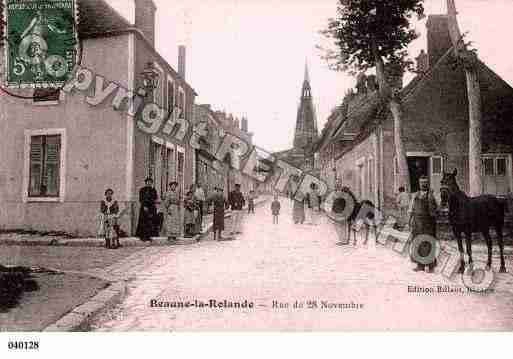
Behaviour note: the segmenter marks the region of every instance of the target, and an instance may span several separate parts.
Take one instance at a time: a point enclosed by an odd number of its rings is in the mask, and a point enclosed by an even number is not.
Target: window
[[[497,176],[506,176],[507,174],[507,162],[506,158],[497,158]]]
[[[156,163],[155,154],[157,144],[150,139],[149,148],[148,168],[147,173],[147,177],[154,179],[155,173],[155,167]]]
[[[25,130],[25,159],[23,177],[23,201],[48,202],[55,202],[64,200],[65,178],[65,129],[49,129],[45,130]]]
[[[186,116],[185,95],[184,91],[180,88],[179,90],[178,101],[177,105],[180,109],[181,110],[181,114],[180,118],[182,118],[186,119]]]
[[[154,63],[155,70],[156,70],[159,75],[157,81],[158,81],[156,90],[155,88],[153,92],[153,97],[154,103],[161,107],[165,106],[164,105],[165,96],[166,80],[164,76],[164,71],[162,67],[157,63]]]
[[[374,179],[375,181],[374,174],[374,160],[373,158],[369,158],[368,163],[368,194],[369,200],[373,200],[374,192]]]
[[[33,102],[36,104],[58,104],[60,97],[60,91],[59,89],[47,88],[35,88],[33,94],[33,98],[34,96]]]
[[[179,147],[177,153],[177,174],[176,181],[178,182],[179,186],[179,190],[180,196],[181,196],[185,195],[184,190],[185,183],[184,182],[185,151],[183,148]]]
[[[175,96],[174,83],[170,80],[168,78],[167,85],[167,109],[169,113],[172,113],[173,109],[174,111],[175,100]]]
[[[492,158],[485,158],[483,161],[483,168],[485,176],[493,176],[494,174],[494,159]]]
[[[482,159],[482,164],[483,168],[483,172],[485,176],[495,176],[504,177],[508,175],[508,158],[504,157],[504,155],[488,155]]]
[[[434,175],[442,175],[443,173],[443,158],[440,156],[433,156],[431,159],[431,174]]]

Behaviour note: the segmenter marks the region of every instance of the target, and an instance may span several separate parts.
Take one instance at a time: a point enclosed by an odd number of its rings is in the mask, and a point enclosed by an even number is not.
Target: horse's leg
[[[461,234],[462,233],[458,230],[454,230],[454,234],[457,240],[458,248],[460,255],[460,267],[458,271],[459,273],[463,273],[465,272],[465,268],[464,251]]]
[[[467,229],[465,232],[466,247],[467,253],[469,260],[469,264],[472,268],[473,263],[472,252],[472,231]]]
[[[500,252],[501,260],[500,273],[505,273],[507,272],[505,264],[504,253],[504,245],[503,230],[502,225],[498,225],[497,227],[496,225],[496,230],[498,238],[498,243]]]
[[[492,266],[492,240],[490,236],[489,230],[488,228],[484,230],[483,231],[482,233],[486,241],[488,257],[487,263],[487,267],[486,268],[488,271],[491,270]]]
[[[349,218],[346,222],[347,226],[347,244],[350,244],[351,242],[351,221]]]

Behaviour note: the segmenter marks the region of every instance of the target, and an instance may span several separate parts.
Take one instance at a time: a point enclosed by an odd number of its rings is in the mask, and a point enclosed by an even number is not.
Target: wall
[[[0,132],[2,136],[0,156],[0,182],[2,194],[2,210],[0,214],[0,222],[4,227],[15,229],[23,228],[44,231],[63,231],[82,236],[91,236],[98,232],[97,217],[99,210],[99,203],[104,197],[104,190],[109,187],[113,188],[122,208],[126,205],[126,157],[127,149],[126,126],[126,115],[113,109],[111,103],[112,96],[102,104],[93,107],[85,103],[85,94],[75,91],[66,95],[58,105],[48,106],[36,106],[29,100],[22,100],[7,96],[0,96]],[[25,129],[35,130],[46,128],[61,128],[66,130],[67,149],[66,154],[66,194],[63,203],[23,203],[22,198],[23,190]],[[83,66],[125,86],[127,82],[127,35],[101,39],[87,40],[83,42]]]
[[[376,134],[373,134],[366,139],[336,161],[336,166],[338,177],[341,181],[343,186],[348,186],[351,190],[357,196],[358,200],[369,200],[374,203],[378,203],[378,180],[377,139]],[[363,189],[361,183],[359,165],[361,165],[361,171],[363,171]],[[369,166],[371,166],[372,170],[369,178]],[[372,182],[372,191],[369,187],[369,182]],[[373,159],[372,164],[367,160]]]

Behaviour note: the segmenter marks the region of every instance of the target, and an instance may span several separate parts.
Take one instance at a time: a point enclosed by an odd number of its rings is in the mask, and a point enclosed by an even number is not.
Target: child
[[[114,191],[110,188],[105,191],[105,195],[106,199],[101,202],[100,210],[103,217],[103,230],[105,237],[106,244],[106,248],[111,249],[115,249],[120,247],[118,230],[119,230],[117,219],[119,212],[119,207],[118,202],[113,199]]]
[[[254,190],[251,190],[248,197],[248,214],[251,213],[255,214],[255,202],[254,202],[256,197],[255,192]]]
[[[273,224],[278,224],[278,220],[281,207],[281,204],[279,200],[277,195],[275,195],[274,198],[274,200],[271,205],[271,209],[273,217]]]

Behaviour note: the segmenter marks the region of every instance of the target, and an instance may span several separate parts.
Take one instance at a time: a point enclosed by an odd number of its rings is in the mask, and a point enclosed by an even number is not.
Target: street
[[[119,306],[99,317],[91,329],[97,331],[181,331],[224,330],[290,330],[294,331],[327,330],[513,330],[513,294],[503,288],[513,288],[510,274],[500,274],[499,282],[507,285],[498,287],[489,295],[469,293],[456,281],[451,282],[438,273],[415,273],[411,262],[388,248],[378,245],[371,239],[367,245],[362,244],[341,246],[333,225],[323,217],[319,226],[294,225],[292,221],[292,204],[289,199],[281,198],[282,208],[279,225],[273,225],[269,203],[257,207],[255,215],[246,216],[243,235],[232,241],[213,242],[211,233],[197,245],[154,248],[146,249],[148,255],[138,255],[145,260],[134,268],[125,263],[123,271],[136,277],[130,284],[128,296]],[[254,302],[254,308],[187,308],[151,307],[151,301],[168,302],[200,301],[207,303],[210,299],[235,302]],[[435,289],[434,293],[409,292],[409,286]],[[451,292],[436,293],[437,286],[450,286]],[[513,270],[511,250],[507,257],[508,270]],[[476,250],[477,258],[484,259],[484,252]],[[499,264],[494,257],[494,266]]]

